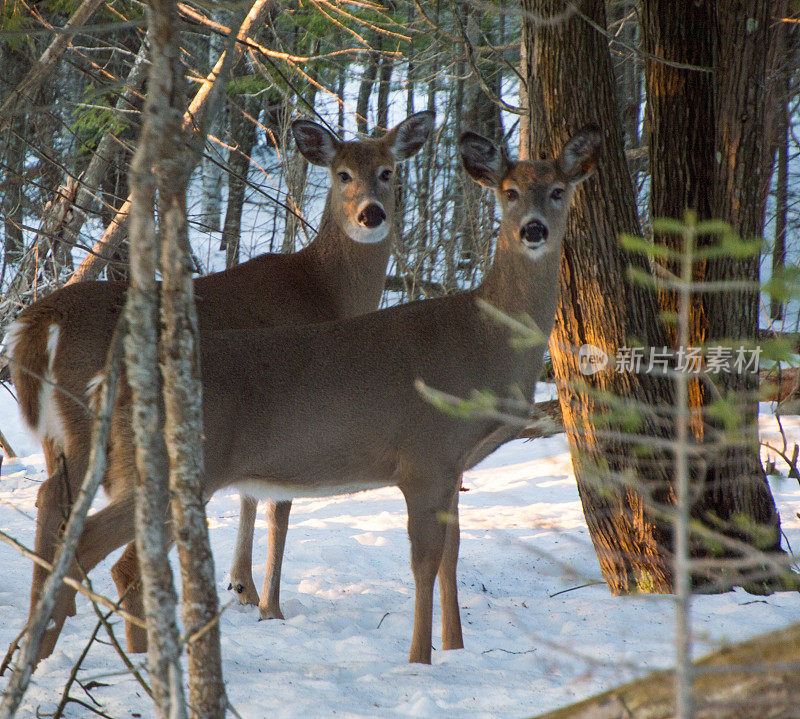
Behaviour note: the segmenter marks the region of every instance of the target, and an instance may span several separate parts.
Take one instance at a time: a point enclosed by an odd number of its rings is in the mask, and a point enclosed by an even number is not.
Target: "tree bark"
[[[136,547],[142,578],[144,612],[147,625],[149,669],[156,714],[160,719],[186,716],[176,612],[176,598],[168,553],[170,544],[166,532],[169,505],[167,456],[162,433],[163,419],[157,356],[157,287],[158,247],[154,214],[156,185],[153,169],[159,158],[162,141],[170,135],[171,105],[178,40],[170,8],[163,4],[146,8],[152,40],[151,62],[141,136],[131,165],[130,184],[131,283],[128,289],[125,312],[130,327],[126,347],[127,378],[132,394],[132,423],[138,479],[136,493]]]
[[[227,705],[222,676],[216,585],[202,487],[204,469],[202,444],[203,430],[198,338],[198,323],[193,293],[191,252],[189,245],[186,214],[186,194],[193,161],[191,146],[181,145],[183,137],[179,123],[173,123],[166,134],[158,164],[159,211],[162,258],[160,363],[163,380],[165,420],[164,431],[169,459],[169,483],[174,531],[181,568],[183,599],[183,617],[189,662],[189,698],[190,716],[200,719],[222,719]],[[179,117],[185,98],[183,73],[175,55],[172,60],[171,108],[173,117]],[[167,2],[161,12],[174,16],[174,6]]]
[[[550,345],[559,397],[581,501],[604,578],[614,593],[669,591],[671,587],[671,528],[656,507],[669,506],[673,500],[669,481],[670,459],[655,451],[650,458],[640,457],[633,445],[613,433],[624,429],[612,423],[605,431],[594,423],[601,412],[608,413],[596,392],[605,392],[650,406],[671,406],[672,387],[657,376],[617,371],[613,362],[593,375],[581,376],[576,349],[590,343],[612,356],[635,337],[647,346],[660,346],[665,342],[653,293],[625,280],[628,264],[648,272],[646,259],[625,253],[616,240],[621,232],[641,235],[633,189],[627,164],[607,39],[577,15],[563,17],[563,4],[554,0],[524,0],[523,9],[538,16],[563,18],[559,22],[536,24],[523,20],[523,41],[531,133],[523,142],[535,158],[544,150],[550,157],[558,152],[570,134],[588,122],[598,122],[605,133],[605,148],[597,176],[583,184],[574,201],[561,266],[561,297]],[[581,4],[582,12],[599,26],[605,27],[604,1],[590,0]],[[664,425],[646,414],[638,431],[646,438],[663,438]],[[632,474],[639,484],[621,481]],[[588,385],[588,391],[574,380],[578,377]]]
[[[161,74],[157,86],[151,76],[148,98],[153,94],[155,108],[161,114],[155,167],[158,190],[159,229],[161,249],[161,333],[158,349],[163,385],[164,435],[169,463],[169,490],[174,538],[177,545],[182,577],[183,612],[188,658],[190,716],[199,719],[220,719],[224,717],[227,705],[222,676],[215,575],[202,490],[203,466],[202,436],[203,432],[197,317],[193,294],[191,254],[188,237],[186,202],[189,179],[205,137],[205,124],[201,118],[195,142],[188,141],[182,125],[182,116],[186,101],[185,79],[180,57],[177,8],[173,0],[152,0],[155,11],[155,34],[161,29],[163,36],[155,39],[153,66]]]
[[[788,14],[788,0],[765,3],[755,0],[740,0],[736,3],[720,2],[718,12],[719,38],[715,60],[716,85],[714,98],[717,117],[715,137],[716,172],[712,208],[713,216],[728,221],[739,236],[748,239],[763,237],[766,200],[769,184],[765,175],[771,168],[767,158],[767,139],[764,133],[767,94],[766,87],[768,53],[778,21]],[[706,479],[708,490],[703,498],[709,505],[709,513],[726,523],[733,535],[761,549],[780,551],[780,519],[760,460],[758,426],[758,367],[748,372],[722,374],[721,383],[727,393],[733,397],[745,422],[742,441],[716,461]],[[758,290],[712,293],[708,298],[709,342],[731,339],[755,343],[758,339],[760,296]],[[708,280],[759,280],[760,252],[748,259],[720,258],[709,262]],[[783,586],[783,581],[766,568],[759,568],[766,578],[744,583],[750,591],[766,592]],[[756,530],[742,529],[742,525],[756,525]],[[771,533],[771,541],[758,535]]]
[[[230,115],[230,132],[235,151],[230,153],[228,179],[228,198],[223,228],[223,244],[226,250],[226,269],[239,263],[240,257],[241,222],[248,171],[250,166],[249,157],[255,143],[256,135],[256,125],[237,108],[232,108]],[[245,111],[251,115],[258,112],[257,102],[253,101],[243,102]]]
[[[682,217],[687,208],[695,211],[700,219],[725,219],[741,237],[748,239],[762,235],[766,195],[767,149],[764,135],[767,61],[774,21],[782,3],[767,4],[754,0],[730,3],[696,3],[691,0],[646,0],[642,5],[642,23],[646,49],[653,57],[646,60],[652,217]],[[692,505],[692,515],[715,529],[763,550],[780,551],[780,522],[759,457],[757,414],[758,367],[752,371],[720,373],[719,388],[742,420],[735,443],[721,452],[704,439],[704,424],[724,432],[722,425],[708,418],[704,411],[715,398],[707,386],[693,380],[690,391],[695,439],[705,445],[708,471],[692,480],[699,495]],[[755,342],[758,337],[759,293],[755,290],[695,294],[692,301],[690,346],[713,345],[726,341]],[[729,257],[696,263],[694,281],[759,280],[759,255],[743,259]],[[765,575],[764,581],[727,575],[722,564],[706,578],[718,591],[740,582],[753,591],[768,591],[776,571],[760,566],[755,573]],[[673,313],[678,305],[675,292],[663,291],[658,296],[663,311]],[[695,538],[693,553],[703,556],[709,552],[701,538]],[[655,236],[655,241],[676,248],[679,238]],[[702,67],[688,69],[667,64],[660,59]],[[671,346],[675,346],[674,333],[670,333]]]

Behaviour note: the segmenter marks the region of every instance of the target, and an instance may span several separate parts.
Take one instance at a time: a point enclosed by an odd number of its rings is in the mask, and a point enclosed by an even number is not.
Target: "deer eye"
[[[351,175],[346,171],[340,171],[336,173],[341,181],[341,182],[346,183],[350,182],[352,179]]]
[[[550,196],[551,200],[558,202],[563,198],[564,190],[563,188],[556,188],[551,191]]]
[[[519,199],[519,193],[516,189],[510,188],[505,191],[506,197],[509,202],[513,202]]]
[[[392,170],[390,169],[384,169],[379,175],[379,179],[384,182],[388,182],[392,175]]]

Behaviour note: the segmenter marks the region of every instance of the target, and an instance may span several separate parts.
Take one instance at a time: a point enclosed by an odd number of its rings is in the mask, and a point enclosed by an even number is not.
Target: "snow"
[[[529,442],[517,441],[504,446],[464,478],[468,491],[460,495],[461,543],[458,584],[466,649],[448,652],[440,651],[438,605],[435,611],[433,665],[407,665],[413,610],[413,593],[403,499],[397,489],[382,489],[349,496],[295,501],[291,516],[282,583],[282,607],[287,620],[258,621],[257,608],[232,605],[221,617],[225,680],[231,702],[245,718],[313,716],[370,717],[523,717],[563,705],[673,662],[673,609],[670,597],[613,597],[602,583],[576,490],[564,435]],[[800,609],[800,593],[756,597],[741,591],[696,598],[693,603],[696,654],[795,622]],[[46,474],[36,443],[21,432],[11,397],[0,398],[0,426],[24,458],[4,462],[0,484],[0,528],[28,546],[33,546],[36,490]],[[79,596],[77,616],[68,620],[54,654],[38,667],[19,717],[54,710],[71,668],[97,622],[91,606]],[[99,682],[90,692],[111,717],[153,716],[148,700],[109,645],[94,644],[78,677]],[[27,614],[30,565],[8,546],[0,543],[0,652],[22,628]],[[232,490],[215,495],[208,508],[220,601],[225,604],[233,595],[225,590],[237,525],[238,497]],[[796,480],[775,479],[772,486],[789,543],[800,548],[800,486]],[[265,561],[266,523],[262,515],[256,525],[255,580],[260,587]],[[116,597],[109,572],[114,556],[91,573],[95,591]],[[765,440],[778,442],[775,421],[766,412],[761,420]],[[800,441],[800,417],[784,418],[784,426],[792,441]],[[64,716],[85,717],[88,711],[72,703]],[[88,702],[88,697],[75,685],[73,695]],[[553,390],[542,386],[540,399]]]

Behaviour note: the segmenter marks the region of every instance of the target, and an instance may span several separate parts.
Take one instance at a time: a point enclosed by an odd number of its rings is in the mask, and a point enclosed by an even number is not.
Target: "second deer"
[[[333,495],[392,485],[400,487],[406,501],[415,591],[414,625],[409,661],[430,663],[434,582],[438,574],[441,595],[443,648],[463,647],[456,582],[459,539],[457,499],[460,474],[517,433],[517,428],[491,416],[473,420],[441,413],[421,397],[415,386],[420,379],[430,386],[462,398],[479,389],[503,396],[513,392],[532,399],[546,344],[514,348],[514,332],[485,310],[483,302],[510,316],[529,315],[546,338],[551,331],[558,300],[559,264],[573,189],[594,170],[602,139],[598,129],[590,126],[575,135],[552,162],[511,162],[490,140],[469,132],[460,137],[459,150],[470,177],[496,191],[502,212],[496,255],[480,287],[472,291],[386,309],[356,318],[302,327],[236,331],[203,336],[201,344],[205,454],[205,496],[235,483],[250,493],[276,500]],[[123,385],[114,414],[109,465],[104,485],[112,502],[87,520],[75,559],[87,572],[116,548],[132,540],[135,466],[130,417],[130,389]],[[64,587],[42,644],[42,657],[52,651],[67,614],[72,591]]]

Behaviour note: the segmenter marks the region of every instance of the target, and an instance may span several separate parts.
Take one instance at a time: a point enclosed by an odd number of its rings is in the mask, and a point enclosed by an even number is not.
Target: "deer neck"
[[[476,291],[476,295],[502,312],[512,317],[526,315],[532,319],[543,334],[548,337],[553,327],[559,294],[560,252],[550,252],[537,258],[532,258],[512,248],[516,240],[500,234],[494,260],[481,285]]]
[[[327,288],[329,295],[344,316],[360,314],[376,309],[385,284],[386,269],[391,251],[393,233],[391,228],[386,238],[380,242],[369,244],[354,242],[344,231],[335,219],[330,206],[331,201],[329,192],[316,239],[304,250],[318,280]]]

